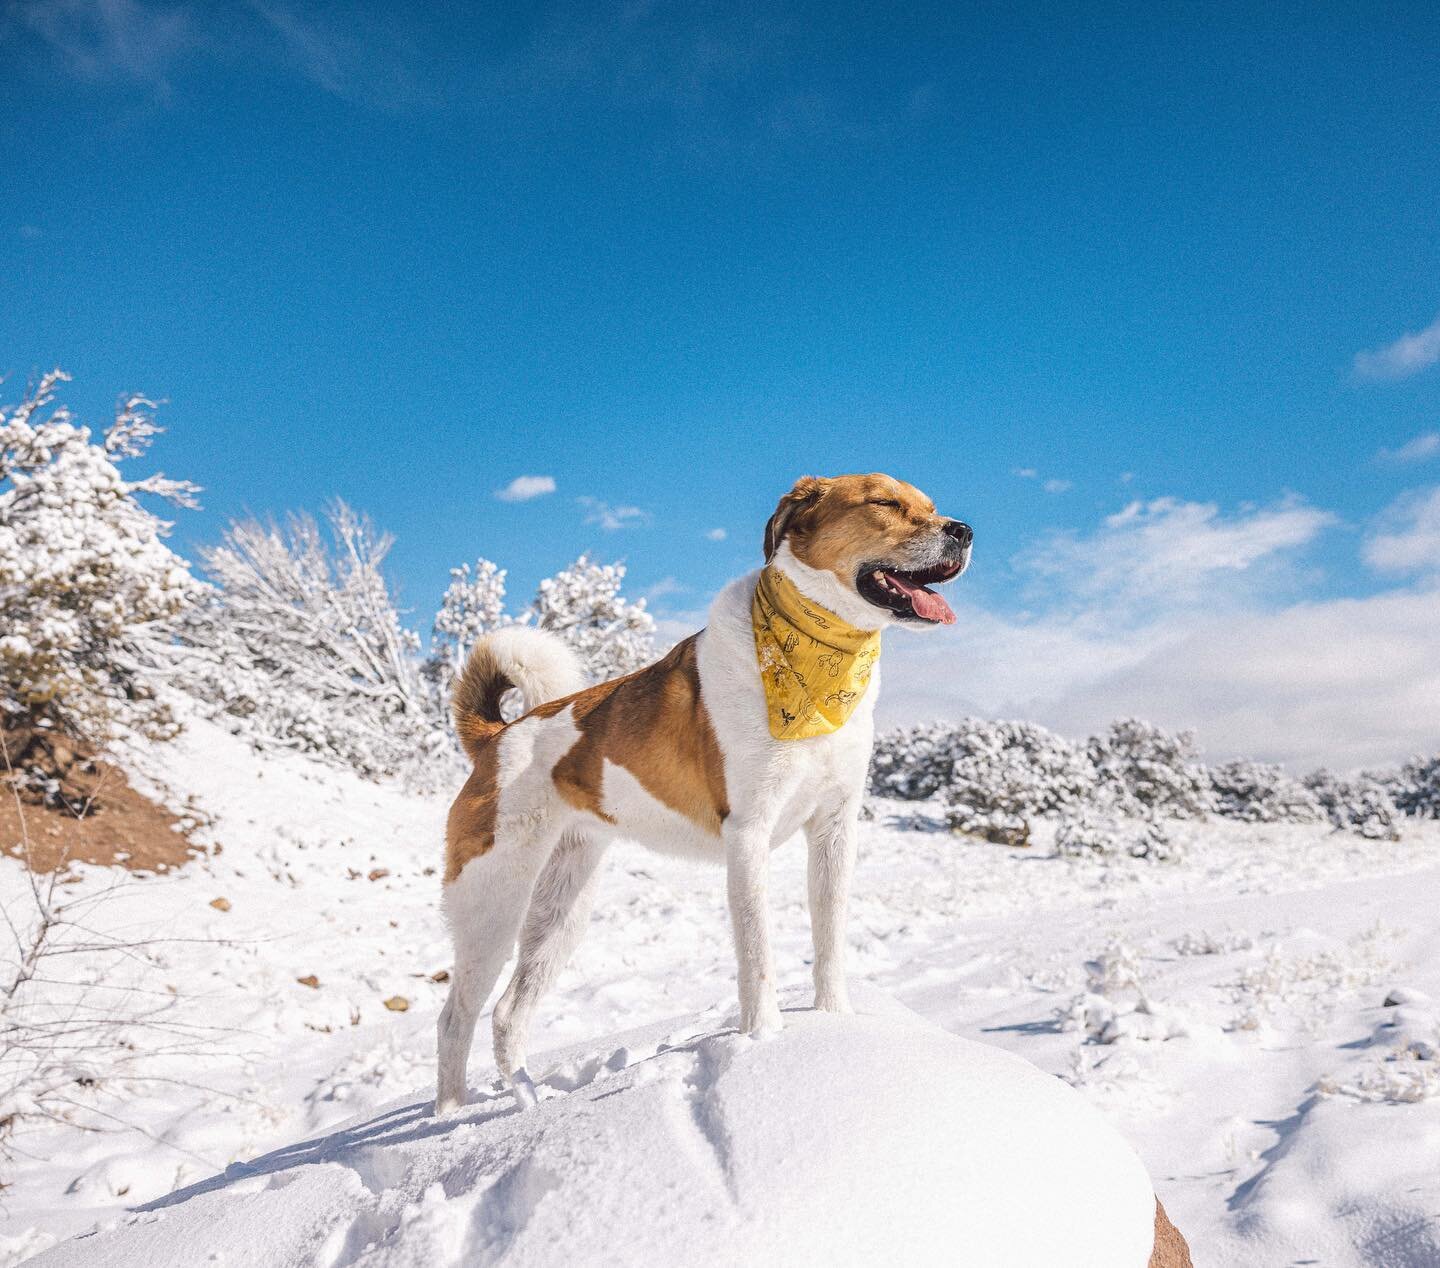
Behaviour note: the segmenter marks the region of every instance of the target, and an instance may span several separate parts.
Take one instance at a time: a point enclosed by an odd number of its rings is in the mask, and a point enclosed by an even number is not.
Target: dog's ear
[[[796,513],[815,504],[823,493],[828,482],[822,478],[806,476],[799,479],[790,492],[782,497],[774,513],[767,524],[764,537],[764,557],[767,563],[779,547]]]

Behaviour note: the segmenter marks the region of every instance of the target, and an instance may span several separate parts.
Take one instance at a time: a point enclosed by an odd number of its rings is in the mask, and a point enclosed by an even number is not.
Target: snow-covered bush
[[[581,555],[572,565],[542,582],[528,612],[521,618],[560,635],[577,653],[588,676],[597,683],[641,668],[655,659],[655,623],[642,600],[630,601],[619,595],[626,571],[623,564],[600,565]]]
[[[1186,1019],[1174,1009],[1160,1005],[1150,997],[1142,981],[1138,951],[1122,941],[1114,941],[1094,959],[1085,962],[1086,988],[1065,1008],[1057,1011],[1056,1018],[1062,1031],[1081,1031],[1091,1043],[1112,1044],[1125,1039],[1161,1041],[1186,1035],[1189,1031]]]
[[[181,637],[192,653],[184,659],[183,683],[195,694],[231,718],[255,742],[293,748],[341,762],[369,776],[423,769],[427,756],[449,749],[439,715],[418,670],[418,638],[400,623],[381,566],[392,541],[341,501],[329,508],[325,531],[309,515],[291,515],[283,527],[250,519],[231,523],[220,546],[202,548],[204,568],[215,589],[187,615]]]
[[[1427,756],[1416,756],[1402,766],[1395,781],[1393,795],[1396,806],[1402,813],[1421,818],[1440,819],[1440,754]]]
[[[572,565],[540,583],[535,598],[526,610],[512,616],[505,611],[506,571],[485,558],[451,571],[452,580],[434,621],[431,658],[426,662],[426,676],[434,683],[442,701],[448,700],[451,687],[475,641],[484,634],[511,624],[531,624],[558,634],[575,650],[588,677],[596,682],[632,672],[655,659],[654,624],[643,599],[631,602],[619,594],[626,570],[623,564],[599,565],[583,554]]]
[[[1234,760],[1209,769],[1216,813],[1223,817],[1250,822],[1276,822],[1303,823],[1321,821],[1325,815],[1314,792],[1273,764],[1240,760]]]
[[[1114,801],[1102,797],[1097,803],[1076,808],[1062,814],[1055,834],[1055,848],[1058,855],[1077,858],[1098,857],[1129,857],[1160,862],[1176,861],[1182,856],[1182,848],[1162,822],[1152,817],[1136,816],[1124,813]]]
[[[1091,799],[1095,791],[1095,774],[1083,750],[1037,724],[968,719],[956,725],[950,745],[952,760],[944,792],[948,819],[955,829],[1010,844],[1028,843],[1028,821],[1038,815],[1050,814]]]
[[[905,800],[926,800],[947,784],[958,753],[959,734],[954,723],[933,722],[888,730],[877,735],[872,755],[869,776],[870,791],[876,795]]]
[[[1337,829],[1352,832],[1367,839],[1382,840],[1398,840],[1400,813],[1387,789],[1375,777],[1363,773],[1350,778],[1341,778],[1322,768],[1307,776],[1303,782],[1315,796],[1324,814]]]
[[[1087,748],[1101,786],[1125,813],[1160,815],[1179,818],[1203,818],[1213,806],[1210,785],[1206,772],[1197,765],[1193,732],[1173,733],[1133,717],[1114,721],[1103,735],[1092,737]]]
[[[121,474],[120,463],[145,451],[156,432],[153,403],[138,395],[121,400],[113,422],[98,440],[54,400],[57,387],[69,377],[57,370],[47,374],[16,408],[0,411],[0,723],[12,734],[11,757],[17,768],[26,765],[26,736],[52,729],[102,742],[114,721],[158,737],[174,731],[170,715],[154,698],[150,674],[166,657],[175,621],[198,588],[185,563],[162,542],[170,526],[139,501],[146,494],[193,507],[196,486],[157,475],[130,481]]]

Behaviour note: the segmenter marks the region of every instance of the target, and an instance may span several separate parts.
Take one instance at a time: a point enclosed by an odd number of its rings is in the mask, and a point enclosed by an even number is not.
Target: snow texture
[[[946,1034],[870,989],[857,1000],[863,1015],[845,1018],[792,1009],[783,1035],[760,1043],[738,1035],[716,1015],[692,1017],[579,1045],[539,1060],[538,1108],[518,1113],[508,1092],[491,1085],[461,1113],[435,1120],[424,1090],[318,1137],[285,1147],[145,1206],[111,1228],[38,1257],[34,1268],[147,1268],[209,1262],[392,1266],[691,1263],[1072,1265],[1076,1268],[1144,1268],[1151,1246],[1155,1197],[1134,1152],[1080,1094],[1009,1053]]]
[[[942,803],[874,799],[861,833],[850,929],[852,986],[871,983],[948,1033],[1015,1054],[1074,1085],[1138,1150],[1168,1211],[1204,1266],[1235,1268],[1310,1259],[1335,1267],[1431,1268],[1439,1259],[1440,1080],[1427,1053],[1440,994],[1440,823],[1408,819],[1403,841],[1368,840],[1318,824],[1166,821],[1183,855],[1162,867],[1121,853],[1072,858],[1056,853],[1053,820],[1038,820],[1030,850],[1008,850],[947,831]],[[32,1124],[16,1136],[0,1218],[0,1264],[10,1264],[90,1229],[179,1218],[177,1208],[137,1209],[268,1154],[420,1102],[434,1086],[434,1022],[444,997],[450,949],[436,901],[446,794],[420,795],[283,752],[264,754],[201,717],[187,717],[185,733],[165,745],[136,739],[123,755],[128,769],[189,804],[221,851],[167,875],[140,879],[93,909],[99,928],[156,938],[147,985],[172,1000],[175,1023],[213,1028],[207,1047],[180,1057],[144,1047],[127,1071],[75,1092],[71,1124]],[[618,845],[607,860],[588,936],[537,1015],[535,1051],[571,1046],[573,1054],[535,1068],[542,1103],[529,1122],[641,1102],[629,1094],[584,1106],[647,1068],[679,1077],[684,1055],[649,1059],[640,1040],[597,1041],[652,1019],[702,1014],[705,1033],[723,1031],[734,1010],[734,963],[722,877],[712,870]],[[320,1167],[341,1212],[379,1211],[373,1222],[337,1217],[332,1263],[356,1261],[406,1211],[466,1246],[480,1208],[480,1177],[410,1164],[406,1137],[418,1115],[356,1172],[342,1161]],[[774,854],[771,898],[781,987],[807,985],[809,948],[804,845],[795,840]],[[251,1177],[221,1200],[234,1237],[263,1238],[286,1196],[308,1212],[315,1193],[289,1171]],[[507,1153],[483,1155],[506,1185],[487,1200],[488,1237],[503,1239],[507,1212],[543,1208],[544,1175]],[[493,1066],[477,1054],[470,1076],[481,1097],[445,1138],[510,1131],[509,1102],[496,1097]],[[893,1079],[910,1114],[961,1092],[913,1085],[904,1067],[911,1049],[894,1040],[893,1056],[858,1105],[883,1105]],[[833,1184],[884,1181],[874,1166],[832,1156]],[[640,1218],[611,1233],[614,1259],[654,1231]],[[70,891],[77,897],[112,885],[104,869],[78,868]],[[1090,1024],[1066,1025],[1073,1001],[1088,994],[1108,1002]],[[23,892],[18,862],[0,858],[0,897]],[[649,1173],[597,1167],[593,1183],[632,1186]],[[215,1262],[267,1263],[235,1239]],[[860,1114],[853,1092],[827,1101],[826,1115]],[[454,1204],[424,1195],[435,1182],[471,1196]],[[777,1053],[816,1018],[794,1013]],[[731,1057],[720,1034],[706,1048],[718,1066]],[[770,1110],[788,1133],[793,1118],[777,1094]],[[69,970],[82,977],[96,968],[76,955]]]

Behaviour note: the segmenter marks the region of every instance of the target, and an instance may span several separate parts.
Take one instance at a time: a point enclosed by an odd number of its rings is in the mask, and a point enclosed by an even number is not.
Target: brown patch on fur
[[[567,699],[542,706],[533,712],[548,717],[569,706],[581,736],[555,767],[553,779],[565,801],[608,822],[614,821],[603,809],[603,764],[606,759],[627,769],[654,798],[715,836],[728,813],[722,757],[700,692],[696,637],[691,635],[654,664],[631,675],[592,687]]]
[[[473,649],[454,688],[452,699],[452,713],[458,737],[467,754],[475,761],[480,748],[502,730],[504,725],[500,705],[502,696],[514,686],[500,668],[490,647],[482,639]]]
[[[809,566],[834,573],[844,584],[853,584],[856,572],[863,564],[891,553],[901,554],[915,537],[936,532],[946,521],[935,513],[934,503],[915,486],[880,473],[824,479],[804,476],[780,502],[766,529],[765,549],[767,561],[783,540],[788,540],[796,557]]]
[[[700,691],[695,635],[677,644],[662,660],[636,672],[535,707],[525,717],[552,718],[569,709],[581,735],[555,766],[551,776],[560,795],[571,805],[611,824],[615,820],[603,809],[603,772],[606,759],[627,769],[654,798],[715,836],[728,813],[722,757]],[[445,881],[453,882],[468,862],[493,848],[497,805],[498,748],[505,725],[478,719],[476,742],[466,745],[476,765],[449,813]],[[457,723],[461,715],[457,688]]]
[[[1162,1204],[1156,1199],[1154,1246],[1147,1268],[1193,1268],[1188,1246],[1184,1238],[1170,1221]]]
[[[447,821],[445,883],[453,882],[470,860],[486,853],[493,847],[498,791],[497,787],[499,728],[495,728],[489,735],[473,745],[466,744],[474,762],[472,772],[451,807]]]

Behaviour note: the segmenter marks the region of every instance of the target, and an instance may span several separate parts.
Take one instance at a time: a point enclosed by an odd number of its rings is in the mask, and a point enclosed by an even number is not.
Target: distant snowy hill
[[[428,1088],[313,1140],[287,1146],[146,1206],[99,1233],[64,1244],[32,1261],[36,1268],[180,1268],[207,1263],[386,1268],[414,1265],[702,1264],[871,1265],[879,1263],[1144,1268],[1152,1252],[1155,1200],[1142,1164],[1118,1133],[1076,1091],[1006,1052],[950,1036],[871,988],[856,1000],[865,1015],[843,1018],[794,1010],[781,1037],[756,1044],[705,1015],[604,1039],[538,1060],[541,1105],[518,1113],[508,1092],[490,1088],[462,1113],[443,1119],[431,1117]]]

